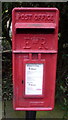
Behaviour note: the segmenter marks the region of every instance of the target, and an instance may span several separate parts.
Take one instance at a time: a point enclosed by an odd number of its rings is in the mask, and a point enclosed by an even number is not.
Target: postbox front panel
[[[12,43],[13,61],[13,105],[15,110],[52,110],[54,107],[55,86],[56,72],[56,67],[57,53],[58,35],[58,10],[55,8],[15,8],[13,11],[12,21],[13,27],[13,34]]]

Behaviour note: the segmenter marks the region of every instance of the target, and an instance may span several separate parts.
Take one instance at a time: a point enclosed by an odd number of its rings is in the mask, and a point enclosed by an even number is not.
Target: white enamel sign
[[[42,91],[43,81],[43,64],[36,64],[32,63],[34,64],[26,64],[26,68],[25,77],[26,77],[25,82],[25,95],[42,95]]]

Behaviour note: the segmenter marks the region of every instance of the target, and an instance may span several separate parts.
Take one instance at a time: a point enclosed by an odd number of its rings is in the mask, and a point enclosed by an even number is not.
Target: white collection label
[[[25,78],[26,76],[25,81],[25,95],[42,95],[42,91],[43,81],[43,64],[36,64],[32,63],[34,64],[26,64],[26,67]]]

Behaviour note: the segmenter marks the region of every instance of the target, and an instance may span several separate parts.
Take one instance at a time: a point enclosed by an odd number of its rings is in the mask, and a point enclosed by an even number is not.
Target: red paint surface
[[[55,92],[56,74],[57,53],[58,47],[58,25],[59,13],[58,9],[54,8],[14,8],[12,14],[12,52],[13,60],[12,58],[13,68],[13,106],[15,110],[34,110],[38,111],[45,110],[52,110],[54,107]],[[25,65],[28,63],[34,63],[36,64],[41,63],[39,64],[43,63],[44,67],[43,68],[43,87],[42,85],[43,90],[43,94],[41,95],[25,95],[24,88],[25,90]]]

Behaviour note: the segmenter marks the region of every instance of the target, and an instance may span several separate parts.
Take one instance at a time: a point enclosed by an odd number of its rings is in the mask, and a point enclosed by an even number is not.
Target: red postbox
[[[57,8],[14,8],[12,14],[12,45],[13,63],[13,106],[15,110],[33,110],[37,111],[42,110],[52,110],[54,107],[55,90],[56,74],[56,64],[57,58],[58,40],[58,25],[59,13]]]

